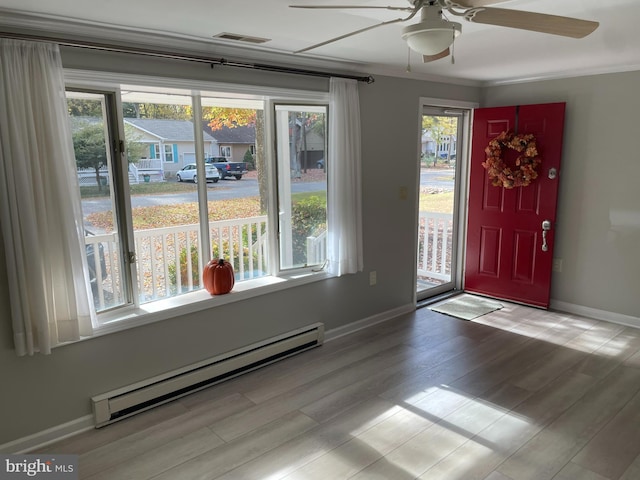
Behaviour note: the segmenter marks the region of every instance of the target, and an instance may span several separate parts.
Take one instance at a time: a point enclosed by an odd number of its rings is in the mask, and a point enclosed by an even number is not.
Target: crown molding
[[[489,81],[483,81],[481,84],[482,87],[491,87],[512,85],[544,81],[557,80],[609,74],[624,73],[640,71],[640,63],[635,65],[613,66],[601,68],[593,69],[576,70],[556,72],[544,75]]]
[[[177,53],[189,53],[228,58],[237,61],[272,63],[285,67],[326,69],[352,74],[365,76],[369,73],[362,73],[367,64],[327,57],[296,55],[291,53],[256,45],[236,45],[231,41],[190,36],[173,32],[124,27],[119,25],[101,23],[51,15],[4,9],[0,8],[0,31],[11,33],[22,33],[27,32],[34,35],[48,35],[62,40],[73,41],[107,42],[121,46],[163,49]]]

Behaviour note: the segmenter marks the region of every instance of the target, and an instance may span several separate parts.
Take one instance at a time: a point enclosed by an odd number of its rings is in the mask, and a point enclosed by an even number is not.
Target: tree
[[[320,115],[316,113],[302,111],[300,112],[292,112],[294,128],[292,126],[292,132],[295,132],[293,143],[295,146],[295,163],[292,167],[298,175],[302,168],[306,174],[308,165],[307,157],[308,153],[308,147],[307,142],[309,133],[314,133],[324,139],[325,135],[325,115]]]
[[[95,176],[99,191],[102,191],[103,183],[101,180],[100,169],[107,166],[108,162],[104,125],[100,122],[86,125],[73,133],[73,139],[75,155],[78,169],[85,168],[93,168],[95,172]],[[125,126],[127,159],[130,162],[137,160],[142,156],[145,149],[143,144],[137,142],[138,138],[134,130],[129,126]]]
[[[220,107],[205,107],[203,110],[203,115],[209,126],[214,131],[219,130],[224,127],[231,128],[236,128],[242,126],[255,126],[255,143],[256,141],[255,167],[257,171],[260,200],[260,209],[263,213],[267,211],[267,196],[268,190],[267,179],[264,164],[264,110]]]
[[[182,105],[151,103],[123,103],[123,117],[128,118],[167,119],[176,120],[192,120],[192,107],[189,105]]]
[[[251,149],[247,149],[244,155],[243,160],[247,165],[248,166],[248,170],[255,170],[255,166],[254,155],[251,153]]]
[[[448,136],[451,137],[456,135],[457,131],[458,121],[457,117],[451,117],[427,115],[423,115],[422,126],[423,132],[429,132],[436,144],[436,153],[438,150],[438,146],[442,144],[444,137]],[[434,168],[437,160],[437,153],[434,159]]]
[[[241,126],[256,125],[257,117],[257,110],[252,109],[219,107],[203,107],[203,114],[208,123],[209,127],[214,131],[219,130],[224,127],[231,128],[235,128]]]
[[[101,118],[103,109],[101,101],[73,98],[68,98],[67,101],[68,112],[71,117],[88,117]]]

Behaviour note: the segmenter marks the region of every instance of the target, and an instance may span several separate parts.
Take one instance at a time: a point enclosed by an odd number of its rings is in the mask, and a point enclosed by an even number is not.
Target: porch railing
[[[136,231],[134,235],[137,258],[137,282],[141,303],[169,297],[201,288],[201,275],[203,264],[199,225],[195,224]],[[209,228],[212,256],[217,257],[221,255],[234,266],[237,282],[262,276],[268,273],[268,253],[267,216],[258,216],[250,218],[210,222]],[[122,277],[120,269],[120,250],[117,235],[113,233],[85,236],[86,252],[95,304],[98,311],[121,304],[124,298]],[[450,263],[452,243],[453,221],[452,215],[420,211],[418,235],[418,276],[446,281],[451,279]],[[327,236],[324,232],[316,236],[307,237],[307,258],[309,263],[321,263],[326,256]]]
[[[134,238],[136,248],[137,280],[140,303],[169,297],[201,288],[203,264],[199,225],[195,224],[135,231]],[[216,258],[221,255],[233,265],[237,282],[266,275],[268,250],[266,228],[267,216],[249,218],[210,222],[209,227],[212,253]],[[85,240],[93,297],[98,311],[121,304],[123,297],[123,283],[120,271],[120,251],[115,234],[85,236]]]
[[[418,277],[447,281],[451,280],[451,258],[453,223],[453,215],[447,214],[421,211],[419,214],[418,237],[418,267],[417,271]]]
[[[315,265],[323,263],[326,259],[327,232],[326,230],[314,236],[307,237],[306,241],[307,263],[310,265]]]
[[[138,169],[143,170],[163,170],[162,159],[140,159],[135,162]]]

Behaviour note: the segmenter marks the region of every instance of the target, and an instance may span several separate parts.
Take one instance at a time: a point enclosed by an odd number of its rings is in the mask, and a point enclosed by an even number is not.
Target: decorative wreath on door
[[[485,150],[487,156],[486,161],[482,163],[492,181],[492,185],[509,189],[516,187],[522,187],[527,186],[538,177],[537,168],[541,163],[539,157],[535,138],[533,134],[518,135],[505,131],[490,141]],[[510,148],[520,153],[513,165],[507,165],[503,158],[503,148]]]

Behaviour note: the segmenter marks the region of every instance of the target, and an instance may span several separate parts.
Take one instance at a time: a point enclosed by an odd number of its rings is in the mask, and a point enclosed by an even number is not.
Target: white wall
[[[554,256],[563,260],[562,273],[554,273],[552,283],[552,298],[557,301],[629,317],[628,321],[640,318],[640,151],[636,143],[640,135],[638,116],[640,109],[640,96],[638,92],[640,72],[634,72],[491,87],[483,92],[483,106],[495,106],[565,101],[567,105]]]

